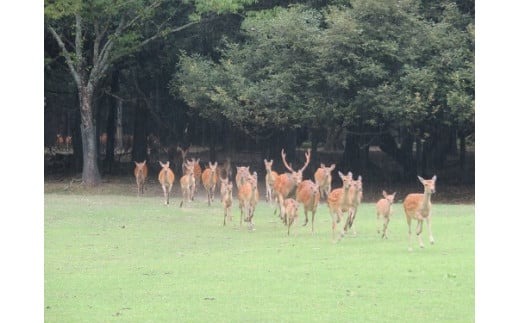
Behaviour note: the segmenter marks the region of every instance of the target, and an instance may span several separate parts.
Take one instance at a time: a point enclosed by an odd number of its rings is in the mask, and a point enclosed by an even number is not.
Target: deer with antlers
[[[202,174],[202,182],[208,196],[208,205],[210,205],[214,198],[214,193],[217,182],[217,170],[218,162],[213,163],[209,162],[208,166],[204,171]]]
[[[413,219],[417,220],[416,234],[419,242],[420,248],[425,248],[421,237],[423,222],[425,219],[426,221],[429,233],[429,239],[431,244],[434,244],[434,240],[431,229],[431,210],[432,206],[431,199],[431,195],[435,193],[436,175],[434,175],[430,180],[426,180],[419,176],[418,177],[419,181],[424,185],[424,193],[416,193],[408,194],[403,201],[403,205],[405,212],[408,226],[409,240],[409,250],[412,251],[411,242],[411,223]]]
[[[169,197],[175,178],[173,171],[169,168],[170,162],[163,163],[159,161],[160,165],[162,168],[160,172],[159,171],[158,179],[163,191],[165,200],[165,205],[169,205]]]
[[[321,197],[326,199],[330,193],[331,190],[332,172],[335,168],[335,163],[328,167],[325,166],[325,164],[321,163],[319,168],[318,168],[314,174],[315,183],[319,186],[319,190],[320,194]]]
[[[275,181],[274,185],[274,189],[278,202],[280,213],[280,217],[286,225],[286,220],[282,212],[284,200],[296,189],[298,185],[302,182],[303,172],[310,163],[311,153],[310,149],[305,153],[306,161],[304,165],[297,172],[287,163],[286,158],[286,154],[283,148],[281,151],[281,155],[284,166],[291,172],[289,173],[285,173],[278,176]]]
[[[144,195],[144,187],[146,179],[148,175],[148,168],[146,164],[146,160],[144,160],[144,161],[140,163],[135,161],[134,175],[136,179],[137,187],[137,196],[142,195]]]

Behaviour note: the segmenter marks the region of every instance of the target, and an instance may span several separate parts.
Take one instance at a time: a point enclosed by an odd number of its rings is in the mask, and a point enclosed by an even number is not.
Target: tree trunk
[[[123,111],[122,100],[118,99],[117,98],[117,102],[116,123],[116,127],[115,142],[116,150],[122,152],[123,150]]]
[[[459,161],[459,167],[461,170],[465,170],[466,158],[466,137],[464,133],[465,132],[459,131],[458,135],[459,135],[460,144]]]
[[[74,120],[71,134],[72,134],[73,159],[73,167],[74,173],[78,173],[82,171],[83,153],[82,147],[83,147],[82,141],[81,126],[81,114],[80,109],[75,109],[74,116],[73,120]],[[75,101],[76,105],[80,105],[78,101]],[[79,99],[77,95],[76,100]]]
[[[134,161],[143,162],[147,157],[147,153],[146,130],[146,125],[148,118],[148,111],[143,105],[143,101],[139,100],[136,107],[133,142],[132,157]]]
[[[111,96],[109,100],[109,106],[106,131],[107,135],[107,145],[105,161],[105,168],[110,175],[112,172],[112,167],[114,162],[115,134],[115,120],[117,109],[118,101],[115,97]],[[112,72],[112,79],[111,90],[114,94],[119,92],[119,72],[117,69]]]
[[[81,85],[79,91],[79,95],[81,114],[81,134],[83,146],[83,163],[82,180],[85,185],[90,186],[100,185],[101,179],[97,162],[98,158],[97,148],[96,127],[93,121],[93,108],[92,104],[93,100],[93,87],[89,85]]]

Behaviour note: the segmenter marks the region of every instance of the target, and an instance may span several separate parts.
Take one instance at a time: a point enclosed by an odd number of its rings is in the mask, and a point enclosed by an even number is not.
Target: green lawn
[[[475,205],[437,205],[434,200],[432,229],[436,244],[429,245],[426,227],[423,236],[426,247],[420,250],[415,238],[412,252],[408,251],[407,227],[401,203],[394,205],[394,214],[389,226],[389,240],[381,240],[376,232],[375,207],[373,203],[362,203],[356,220],[357,236],[347,235],[340,243],[332,243],[330,218],[326,204],[319,205],[316,223],[316,233],[311,235],[310,226],[301,227],[303,216],[302,211],[294,235],[287,236],[286,229],[273,213],[273,206],[261,202],[255,215],[256,231],[248,232],[245,226],[239,227],[238,202],[234,200],[232,224],[222,227],[223,212],[218,200],[211,208],[200,198],[183,209],[179,208],[179,195],[174,196],[172,205],[164,207],[160,193],[139,198],[134,195],[82,194],[47,192],[45,196],[45,274],[45,321],[50,322],[468,322],[474,322],[475,280],[474,253]]]

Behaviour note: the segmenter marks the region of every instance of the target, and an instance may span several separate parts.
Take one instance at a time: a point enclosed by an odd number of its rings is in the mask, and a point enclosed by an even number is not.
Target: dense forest
[[[474,167],[467,157],[472,153],[475,137],[475,88],[474,73],[475,1],[376,0],[326,1],[201,0],[191,1],[160,0],[106,1],[45,0],[45,59],[44,68],[46,173],[82,174],[83,184],[98,185],[105,174],[117,174],[119,163],[147,160],[151,162],[171,160],[176,171],[180,170],[181,153],[187,149],[193,154],[205,152],[206,160],[219,161],[229,158],[233,164],[248,163],[239,156],[251,154],[261,166],[264,158],[280,161],[280,149],[285,148],[289,160],[303,160],[302,149],[311,148],[315,167],[321,162],[336,163],[338,170],[367,174],[386,174],[396,181],[411,181],[420,173],[426,177],[449,171],[453,180],[467,184],[474,184]],[[376,151],[386,162],[377,162],[373,157]]]

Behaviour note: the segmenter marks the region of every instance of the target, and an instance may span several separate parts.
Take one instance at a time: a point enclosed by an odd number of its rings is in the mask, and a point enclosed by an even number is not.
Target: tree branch
[[[60,37],[52,26],[49,25],[47,26],[53,36],[56,40],[58,44],[62,51],[64,57],[73,77],[78,87],[81,83],[81,80],[78,72],[75,67],[69,51],[66,49],[65,45]]]

